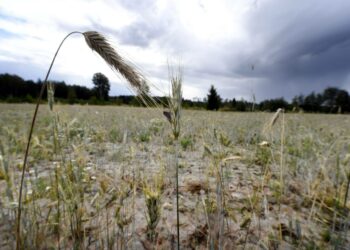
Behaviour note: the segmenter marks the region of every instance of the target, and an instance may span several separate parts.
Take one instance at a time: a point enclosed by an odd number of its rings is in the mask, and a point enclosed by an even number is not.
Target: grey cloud
[[[171,20],[171,15],[158,10],[156,5],[156,1],[150,0],[145,1],[131,0],[121,0],[120,3],[123,7],[132,12],[136,14],[138,18],[136,21],[120,30],[112,32],[117,36],[121,43],[131,45],[147,48],[153,40],[160,40],[163,35],[167,32],[167,28],[173,24]]]
[[[127,9],[134,11],[141,11],[143,12],[148,9],[149,10],[154,10],[155,8],[156,1],[152,0],[145,0],[141,1],[137,0],[119,0],[120,4]]]
[[[144,20],[143,22],[139,21],[128,26],[119,32],[117,32],[117,34],[121,42],[125,44],[138,46],[141,47],[148,47],[151,41],[161,36],[164,32],[164,27],[162,26],[156,25],[153,23],[148,23]]]
[[[19,62],[14,62],[0,61],[0,67],[1,71],[0,73],[6,73],[19,75],[21,77],[26,80],[35,80],[39,78],[40,78],[40,76],[44,77],[44,73],[45,73],[41,68],[32,64],[23,63]]]
[[[144,48],[147,48],[153,40],[157,40],[164,33],[163,26],[157,26],[152,23],[147,23],[147,21],[138,21],[131,24],[125,27],[120,30],[117,30],[102,26],[98,22],[91,18],[90,21],[90,25],[85,26],[79,28],[82,30],[97,30],[102,33],[117,38],[121,44],[128,45],[136,46]]]
[[[350,17],[347,10],[350,9],[350,3],[343,1],[326,2],[312,1],[307,2],[288,1],[271,1],[267,4],[258,4],[257,8],[252,9],[246,24],[246,28],[250,35],[251,43],[248,50],[241,46],[241,52],[235,51],[233,47],[226,49],[230,52],[224,59],[226,64],[231,65],[227,73],[231,75],[233,86],[237,75],[246,79],[257,77],[261,79],[254,85],[255,91],[259,93],[263,98],[283,96],[289,99],[294,95],[302,92],[319,91],[328,86],[344,86],[350,71],[350,29]],[[250,65],[255,65],[252,72]]]

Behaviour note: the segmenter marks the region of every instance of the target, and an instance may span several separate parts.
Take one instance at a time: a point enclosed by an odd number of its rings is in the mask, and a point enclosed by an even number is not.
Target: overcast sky
[[[137,66],[155,86],[168,93],[168,61],[174,64],[180,63],[183,69],[184,85],[184,94],[186,98],[205,97],[212,83],[223,98],[243,98],[250,100],[253,93],[258,100],[283,96],[288,100],[300,93],[308,94],[312,91],[321,91],[328,86],[336,86],[350,91],[350,0],[223,0],[219,1],[197,0],[118,0],[0,0],[0,73],[6,72],[20,75],[25,79],[43,79],[56,49],[62,38],[69,32],[94,30],[103,34],[109,38],[116,50]],[[96,72],[101,72],[109,78],[112,85],[112,95],[130,94],[125,80],[115,73],[94,53],[87,47],[82,36],[76,35],[68,39],[60,53],[52,72],[51,79],[91,87],[91,77]]]

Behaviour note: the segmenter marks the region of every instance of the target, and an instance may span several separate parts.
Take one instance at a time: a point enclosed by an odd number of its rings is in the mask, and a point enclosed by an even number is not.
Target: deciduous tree
[[[107,77],[101,73],[95,73],[93,76],[93,77],[92,81],[95,87],[94,88],[95,91],[98,99],[103,100],[108,100],[109,96],[108,94],[110,89],[110,86],[109,81]]]

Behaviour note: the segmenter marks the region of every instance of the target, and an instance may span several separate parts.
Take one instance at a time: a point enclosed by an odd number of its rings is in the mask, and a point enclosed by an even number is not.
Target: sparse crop
[[[0,248],[11,249],[16,248],[16,239],[12,233],[17,229],[17,248],[29,249],[171,249],[177,246],[182,249],[205,248],[223,249],[246,248],[345,249],[350,243],[349,225],[350,147],[349,117],[345,115],[291,114],[279,110],[273,115],[262,113],[237,113],[182,110],[182,72],[171,77],[172,87],[167,110],[164,117],[158,108],[150,108],[153,101],[146,94],[145,79],[138,73],[130,69],[102,36],[95,32],[82,33],[89,46],[105,59],[112,67],[126,77],[141,99],[148,104],[148,108],[139,108],[104,106],[72,106],[55,104],[54,86],[48,84],[48,103],[39,111],[36,105],[34,120],[31,116],[33,106],[26,104],[0,104]],[[31,124],[29,142],[27,124]],[[22,159],[24,154],[26,158],[23,166]]]

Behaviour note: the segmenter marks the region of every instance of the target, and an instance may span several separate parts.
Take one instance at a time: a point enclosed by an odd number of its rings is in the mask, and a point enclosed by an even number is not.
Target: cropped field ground
[[[179,163],[180,205],[180,243],[182,249],[350,249],[348,192],[350,176],[350,115],[293,114],[281,114],[273,126],[268,126],[273,113],[246,113],[191,111],[183,111],[180,137],[178,142],[173,140],[170,125],[159,109],[100,106],[55,106],[52,113],[46,105],[41,105],[31,147],[28,168],[26,175],[22,227],[23,242],[27,249],[173,249],[176,245],[175,166]],[[33,105],[0,104],[0,249],[15,249],[15,223],[20,174],[29,127],[34,109]]]

